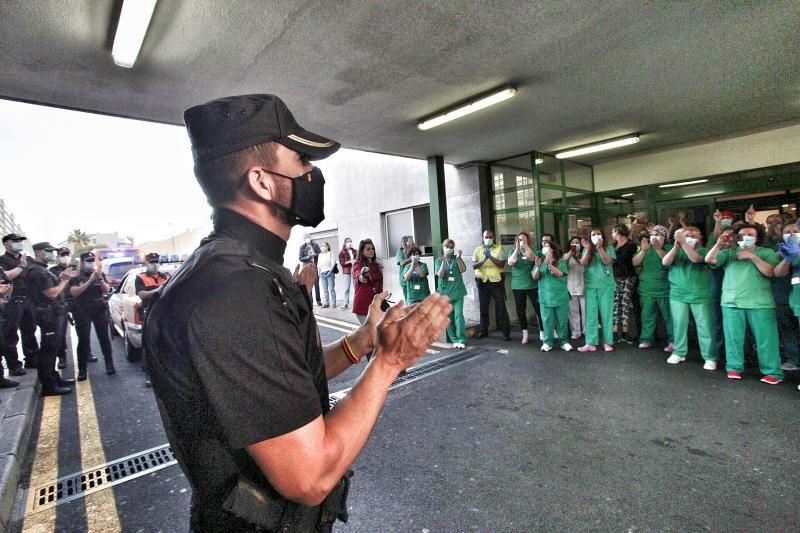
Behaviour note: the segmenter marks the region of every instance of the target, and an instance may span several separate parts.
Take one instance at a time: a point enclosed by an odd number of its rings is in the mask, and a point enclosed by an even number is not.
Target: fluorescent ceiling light
[[[555,157],[559,159],[563,159],[597,152],[616,148],[633,144],[638,143],[640,139],[638,134],[610,140],[568,150],[555,154]]]
[[[709,180],[707,179],[699,179],[701,180],[696,180],[683,182],[663,184],[664,185],[659,185],[659,188],[666,188],[677,187],[681,186],[698,184],[705,183]]]
[[[508,99],[514,96],[517,91],[515,87],[506,87],[489,94],[484,95],[451,110],[435,115],[423,120],[418,123],[418,128],[424,131],[490,106]]]
[[[634,193],[625,193],[627,194],[623,194],[620,196],[625,197],[629,197],[634,195]]]
[[[122,7],[112,50],[112,56],[115,64],[122,67],[131,68],[136,61],[149,25],[157,0],[125,0]]]
[[[542,164],[544,161],[544,159],[542,158],[536,158],[535,160],[535,164],[538,165]]]
[[[790,204],[782,204],[781,208],[782,207],[785,208],[790,206],[788,205]]]

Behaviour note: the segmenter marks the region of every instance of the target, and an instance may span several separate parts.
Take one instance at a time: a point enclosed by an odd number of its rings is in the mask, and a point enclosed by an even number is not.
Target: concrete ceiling
[[[180,125],[184,108],[221,96],[266,91],[282,96],[303,126],[340,141],[346,147],[416,157],[443,155],[448,163],[494,160],[534,149],[549,152],[634,132],[643,132],[642,143],[613,152],[612,157],[761,129],[800,119],[800,2],[652,1],[535,1],[315,0],[299,1],[233,0],[160,0],[137,63],[132,70],[114,66],[110,52],[121,2],[109,0],[9,0],[0,3],[0,97]],[[510,83],[519,88],[516,98],[426,132],[416,129],[417,120],[471,96]],[[608,153],[579,159],[592,164],[609,157]]]

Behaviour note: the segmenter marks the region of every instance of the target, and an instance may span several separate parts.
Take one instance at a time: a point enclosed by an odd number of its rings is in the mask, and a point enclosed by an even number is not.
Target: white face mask
[[[485,246],[492,246],[494,241],[493,239],[489,238],[484,238],[483,241]]]
[[[602,241],[602,237],[599,235],[592,235],[591,238],[592,243],[596,246]]]
[[[656,243],[660,242],[662,238],[661,237],[660,235],[651,235],[649,238],[650,242],[652,243]]]
[[[59,256],[58,261],[61,266],[66,267],[69,263],[69,256]]]
[[[154,274],[158,272],[159,266],[157,263],[148,263],[146,267],[146,272],[149,274]]]
[[[694,248],[698,241],[696,238],[688,237],[685,240],[686,244],[691,247]]]
[[[311,244],[311,240],[310,238],[306,238],[305,241],[306,244]]]
[[[756,242],[756,238],[752,236],[744,235],[743,236],[742,240],[738,242],[739,248],[745,249],[754,247]]]
[[[324,245],[320,247],[321,252],[323,252],[323,253],[328,251],[328,250],[327,246]]]
[[[453,255],[454,251],[454,249],[449,247],[445,247],[443,250],[443,252],[445,256],[449,256]]]
[[[732,223],[732,219],[728,218],[723,218],[722,220],[721,218],[720,224],[723,229],[730,227]]]
[[[85,263],[83,266],[83,271],[86,272],[93,272],[95,269],[95,267],[93,263]]]
[[[783,239],[785,243],[789,244],[793,238],[796,242],[800,243],[800,233],[784,233],[783,235]]]
[[[549,245],[544,245],[542,248],[541,253],[546,256],[547,255],[551,252],[551,249]]]
[[[419,255],[413,255],[412,258],[412,260],[417,261],[419,261],[420,257]]]

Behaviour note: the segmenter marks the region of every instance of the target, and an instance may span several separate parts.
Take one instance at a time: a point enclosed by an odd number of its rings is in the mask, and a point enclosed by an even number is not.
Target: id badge
[[[796,276],[791,279],[791,283],[792,285],[796,285],[800,284],[800,276]]]
[[[446,279],[450,282],[454,282],[454,278],[455,277],[451,276]]]
[[[420,290],[421,286],[418,284],[416,285],[414,285],[413,288],[415,290]]]

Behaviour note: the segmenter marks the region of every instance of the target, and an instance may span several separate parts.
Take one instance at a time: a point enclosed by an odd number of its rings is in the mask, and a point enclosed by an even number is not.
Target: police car
[[[125,348],[127,361],[135,362],[141,359],[142,335],[142,302],[136,293],[135,283],[137,275],[145,271],[145,266],[138,266],[128,271],[112,294],[109,300],[109,310],[111,318],[110,328],[112,337],[122,336]],[[159,272],[173,274],[182,263],[179,262],[160,264]]]

